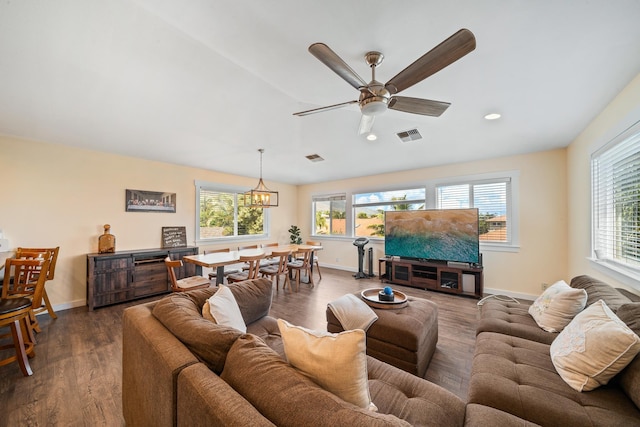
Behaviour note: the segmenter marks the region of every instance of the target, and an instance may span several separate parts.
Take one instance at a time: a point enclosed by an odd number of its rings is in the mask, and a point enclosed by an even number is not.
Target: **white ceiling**
[[[259,174],[259,148],[265,148],[263,176],[267,180],[301,184],[566,147],[640,71],[640,0],[461,0],[455,1],[311,0],[5,0],[0,5],[0,134],[69,145],[255,177]],[[477,49],[438,73],[405,91],[401,95],[452,102],[452,106],[438,119],[389,110],[377,119],[373,129],[380,137],[373,143],[357,135],[360,114],[356,106],[303,117],[292,116],[294,112],[357,99],[358,92],[306,51],[311,42],[325,42],[368,82],[372,77],[362,55],[371,50],[383,51],[385,59],[377,71],[376,79],[385,82],[460,28],[468,28],[476,35]],[[395,133],[417,127],[424,139],[402,144]],[[318,153],[326,161],[312,164],[303,156]],[[491,122],[483,119],[485,113],[500,112],[503,118]]]

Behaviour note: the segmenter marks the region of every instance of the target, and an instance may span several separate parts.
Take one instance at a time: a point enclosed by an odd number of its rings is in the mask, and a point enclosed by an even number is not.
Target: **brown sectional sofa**
[[[202,317],[201,310],[206,300],[215,292],[215,288],[172,294],[159,301],[131,307],[125,310],[123,320],[123,415],[128,426],[259,426],[263,425],[296,426],[344,425],[353,426],[404,426],[411,425],[460,426],[464,424],[465,406],[463,401],[443,388],[368,356],[369,388],[373,402],[379,409],[378,413],[359,408],[322,389],[285,362],[282,343],[275,319],[268,315],[271,302],[272,283],[265,278],[229,285],[239,306],[247,328],[247,334],[210,322]]]
[[[438,386],[368,356],[369,387],[372,399],[380,411],[372,413],[345,402],[319,387],[289,366],[283,359],[283,347],[275,319],[269,316],[272,285],[266,278],[230,285],[247,325],[247,334],[209,322],[200,315],[205,300],[215,292],[214,288],[171,295],[160,301],[139,305],[125,310],[123,321],[123,411],[127,426],[222,426],[323,425],[376,426],[380,425],[481,426],[640,426],[640,355],[608,384],[593,391],[580,393],[569,387],[556,372],[549,355],[549,345],[558,334],[542,331],[528,314],[528,305],[492,300],[485,302],[481,309],[467,405],[454,395]],[[602,298],[636,333],[640,334],[640,297],[584,275],[571,280],[571,286],[585,288],[588,294],[588,305]]]
[[[495,300],[489,300],[482,306],[471,376],[467,408],[466,425],[489,425],[600,426],[640,426],[640,356],[636,357],[625,369],[606,385],[589,392],[578,392],[567,385],[556,371],[550,357],[550,345],[558,334],[543,331],[528,313],[529,305]],[[571,281],[570,286],[585,289],[588,295],[587,306],[601,299],[631,328],[640,336],[640,297],[624,290],[619,290],[588,276],[578,276]]]

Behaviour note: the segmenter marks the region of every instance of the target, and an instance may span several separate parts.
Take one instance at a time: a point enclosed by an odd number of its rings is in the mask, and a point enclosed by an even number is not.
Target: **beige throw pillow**
[[[587,299],[587,292],[583,289],[576,289],[572,288],[565,282],[561,280],[555,283],[544,291],[534,302],[529,308],[529,313],[540,327],[546,331],[551,332],[559,332],[563,330],[565,326],[569,324],[574,317],[584,309]]]
[[[207,300],[203,307],[203,317],[213,321],[217,324],[232,327],[246,334],[246,327],[238,305],[232,292],[227,286],[219,285],[218,291]]]
[[[359,407],[378,411],[371,401],[368,384],[368,379],[366,353],[366,336],[364,331],[358,329],[334,334],[326,332],[314,331],[293,325],[281,319],[277,319],[284,346],[285,353],[290,365],[302,372],[323,388],[344,400]]]
[[[599,300],[577,315],[552,343],[550,349],[551,359],[558,373],[568,385],[578,391],[589,391],[607,383],[614,376],[628,365],[640,351],[640,337],[622,322],[607,306],[603,300]]]

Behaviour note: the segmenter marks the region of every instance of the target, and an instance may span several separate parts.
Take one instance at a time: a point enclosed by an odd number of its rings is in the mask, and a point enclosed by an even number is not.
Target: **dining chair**
[[[261,266],[279,265],[279,261],[278,257],[277,257],[272,254],[265,258],[264,262],[261,263]],[[267,243],[261,244],[261,248],[279,247],[279,243],[275,242],[271,242],[273,243]]]
[[[16,250],[16,258],[30,258],[29,254],[36,253],[44,254],[48,251],[50,251],[51,255],[49,267],[47,271],[46,278],[47,282],[53,280],[55,276],[55,271],[59,250],[59,246],[54,248],[26,248],[18,247]],[[44,305],[35,310],[35,314],[38,314],[42,312],[47,311],[50,317],[57,320],[57,316],[51,304],[45,287],[43,294],[43,299]]]
[[[311,260],[312,264],[315,264],[319,277],[319,279],[322,279],[318,258],[315,251],[313,251],[313,259]],[[307,240],[306,245],[313,246],[322,246],[322,242],[316,241],[308,241]]]
[[[300,257],[295,260],[288,263],[288,267],[290,271],[295,272],[296,278],[296,291],[298,291],[300,286],[301,276],[302,272],[306,272],[309,279],[309,284],[314,288],[313,278],[311,272],[311,259],[312,249],[308,248],[298,248],[297,251]]]
[[[260,260],[264,259],[264,254],[260,254],[252,256],[240,256],[239,261],[246,264],[247,266],[245,270],[241,272],[233,274],[228,275],[227,279],[229,283],[238,282],[246,280],[254,279],[258,278],[260,266],[259,267]]]
[[[43,271],[47,271],[50,261],[48,256],[41,259],[23,259],[10,258],[6,259],[2,293],[0,300],[0,328],[8,326],[10,333],[0,335],[2,339],[11,337],[13,343],[0,346],[2,350],[14,348],[15,354],[0,360],[0,366],[17,361],[24,376],[30,376],[33,372],[28,361],[28,357],[34,357],[35,337],[31,318],[35,318],[33,311],[41,306],[45,283],[47,279],[45,274],[38,274]]]
[[[225,278],[230,274],[238,273],[242,271],[242,265],[238,264],[233,264],[231,265],[224,266],[224,274]],[[221,249],[204,250],[204,254],[219,253],[230,252],[230,248],[225,248]],[[217,280],[217,269],[215,269],[207,275],[210,280]]]
[[[258,249],[258,244],[255,244],[253,245],[240,246],[239,245],[238,250],[255,249]]]
[[[262,277],[270,277],[272,281],[275,277],[276,289],[277,291],[279,287],[280,276],[284,275],[283,290],[284,290],[288,283],[290,288],[289,270],[288,267],[288,261],[291,251],[273,251],[272,254],[274,260],[277,260],[278,264],[275,264],[260,268],[259,271]]]
[[[176,268],[181,268],[183,264],[182,260],[173,260],[169,257],[166,257],[164,261],[167,268],[169,277],[171,284],[171,290],[174,292],[182,292],[191,290],[208,288],[211,284],[210,280],[202,276],[193,276],[177,279],[175,271]]]

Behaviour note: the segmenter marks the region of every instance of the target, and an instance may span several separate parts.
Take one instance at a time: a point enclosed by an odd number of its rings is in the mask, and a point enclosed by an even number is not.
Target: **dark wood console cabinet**
[[[483,294],[483,268],[461,264],[451,265],[445,262],[434,262],[402,259],[393,257],[384,257],[379,259],[379,270],[380,280],[384,282],[407,286],[481,298]]]
[[[168,293],[171,289],[168,274],[163,260],[168,256],[175,260],[187,255],[194,255],[198,253],[198,247],[180,247],[178,248],[152,249],[99,254],[97,253],[87,255],[87,304],[90,310],[99,307],[164,293]],[[178,279],[196,274],[196,264],[184,263],[183,267],[175,273]]]

